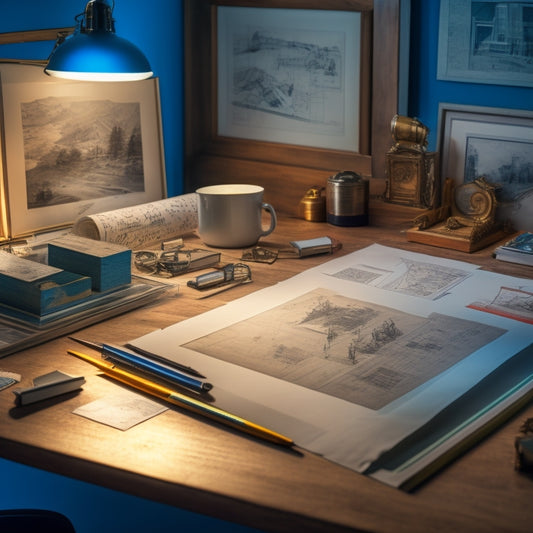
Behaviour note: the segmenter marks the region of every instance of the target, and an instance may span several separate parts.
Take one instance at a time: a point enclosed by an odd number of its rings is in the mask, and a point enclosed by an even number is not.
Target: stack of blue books
[[[19,257],[8,252],[0,251],[0,303],[9,306],[34,314],[42,316],[70,306],[76,302],[91,295],[91,278],[78,273],[74,273]]]
[[[496,259],[521,264],[533,266],[533,233],[529,232],[523,232],[501,246],[500,246],[494,250],[494,255]]]
[[[48,244],[48,264],[72,272],[91,277],[93,290],[101,292],[131,283],[131,250],[121,245],[68,234]]]

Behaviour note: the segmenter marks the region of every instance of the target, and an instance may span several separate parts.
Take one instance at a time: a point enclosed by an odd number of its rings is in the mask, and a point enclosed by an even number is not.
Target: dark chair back
[[[15,509],[11,510],[0,510],[0,532],[5,533],[75,533],[75,529],[69,519],[64,515],[54,511],[34,509]]]

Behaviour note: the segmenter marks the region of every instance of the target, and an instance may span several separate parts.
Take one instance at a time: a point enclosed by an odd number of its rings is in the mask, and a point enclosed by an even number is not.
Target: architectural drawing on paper
[[[371,267],[358,266],[354,267],[348,267],[332,275],[336,278],[365,284],[370,284],[380,279],[385,275],[389,275],[391,271],[377,270]]]
[[[432,299],[436,299],[444,294],[448,290],[468,277],[469,273],[461,269],[402,258],[400,263],[393,270],[387,271],[367,265],[356,265],[337,272],[332,276],[342,279],[371,285],[407,295]]]
[[[108,100],[81,100],[51,96],[21,103],[21,107],[28,209],[33,209],[135,192],[145,192],[141,130],[141,119],[140,102],[125,103]]]
[[[300,32],[299,37],[295,39],[292,32],[280,29],[258,29],[248,28],[242,33],[234,33],[233,38],[233,79],[232,104],[237,107],[250,109],[303,121],[336,127],[340,133],[344,127],[343,109],[337,103],[343,88],[344,36],[342,32]]]
[[[467,135],[466,140],[465,161],[464,182],[472,182],[480,176],[484,176],[487,181],[498,189],[498,199],[499,203],[508,202],[515,202],[533,192],[533,143],[523,139],[509,139],[498,137],[491,137],[476,135]]]
[[[440,17],[438,79],[444,79],[484,83],[493,83],[531,87],[533,83],[533,35],[531,28],[533,17],[533,6],[530,0],[526,1],[520,0],[442,0]]]
[[[491,301],[483,302],[475,302],[467,306],[470,308],[509,318],[530,324],[533,324],[533,292],[528,291],[517,288],[501,287],[498,293]]]
[[[450,52],[449,56],[450,68],[459,68],[466,62],[472,71],[489,71],[533,73],[531,61],[533,54],[533,37],[531,33],[531,21],[533,17],[533,7],[530,2],[518,1],[473,1],[455,0],[449,8],[450,27],[448,36]],[[468,49],[461,47],[464,43],[462,36],[464,31],[469,38]]]
[[[404,267],[402,274],[395,279],[384,284],[382,288],[409,295],[434,298],[440,296],[447,290],[464,280],[469,275],[465,271],[449,267],[405,259],[401,259]]]
[[[376,410],[381,408],[425,382],[503,334],[505,330],[466,320],[439,314],[423,317],[343,296],[326,289],[315,289],[284,304],[185,344],[190,349]]]

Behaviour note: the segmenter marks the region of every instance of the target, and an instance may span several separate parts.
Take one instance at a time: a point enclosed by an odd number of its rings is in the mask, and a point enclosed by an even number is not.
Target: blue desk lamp
[[[45,71],[48,75],[63,78],[87,81],[133,81],[149,78],[153,74],[149,62],[141,51],[129,41],[116,35],[112,12],[114,8],[114,0],[111,6],[107,0],[91,0],[87,4],[84,12],[75,16],[76,24],[73,34],[59,37],[56,45],[49,58]]]

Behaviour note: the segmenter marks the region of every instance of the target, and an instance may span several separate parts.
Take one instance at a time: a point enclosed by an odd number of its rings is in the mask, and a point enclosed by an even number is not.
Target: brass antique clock
[[[438,200],[437,177],[438,172],[437,157],[436,152],[426,152],[428,129],[418,119],[395,115],[391,122],[391,135],[395,143],[386,155],[388,181],[385,197],[388,202],[423,208],[433,208]]]

